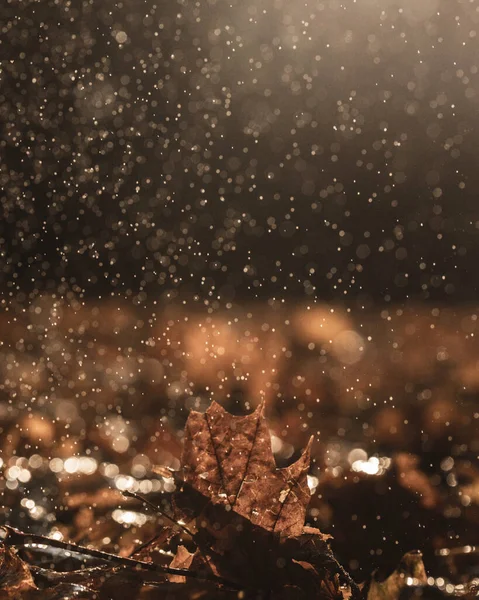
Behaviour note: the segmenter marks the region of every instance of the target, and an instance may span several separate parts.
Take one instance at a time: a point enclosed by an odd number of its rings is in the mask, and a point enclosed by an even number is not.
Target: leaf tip
[[[265,414],[266,407],[266,403],[265,399],[262,399],[258,405],[254,412],[257,413],[260,418],[264,418]]]
[[[311,452],[312,446],[314,439],[314,435],[311,435],[303,451],[299,460],[303,460],[304,461],[309,462],[311,457]]]

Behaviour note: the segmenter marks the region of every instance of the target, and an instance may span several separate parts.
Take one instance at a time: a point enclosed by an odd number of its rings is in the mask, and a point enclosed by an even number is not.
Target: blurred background
[[[478,575],[479,487],[479,358],[476,266],[479,259],[479,212],[477,208],[479,95],[478,3],[470,0],[294,0],[144,0],[9,0],[0,7],[0,374],[0,400],[2,520],[125,553],[155,525],[145,514],[133,511],[118,489],[164,494],[166,484],[151,474],[156,463],[179,468],[182,428],[190,408],[204,409],[213,398],[239,414],[266,400],[278,465],[293,460],[312,433],[316,436],[312,478],[311,522],[334,535],[333,549],[360,580],[377,567],[394,564],[405,551],[421,547],[434,581],[448,594]]]

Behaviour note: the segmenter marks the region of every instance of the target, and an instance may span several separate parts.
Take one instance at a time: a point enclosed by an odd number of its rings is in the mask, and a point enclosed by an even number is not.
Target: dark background
[[[0,153],[1,244],[0,283],[3,296],[23,300],[43,290],[90,295],[125,294],[140,304],[162,297],[234,302],[249,298],[311,297],[366,305],[376,301],[439,300],[453,302],[476,299],[479,238],[477,131],[479,117],[477,5],[460,0],[291,2],[284,0],[177,1],[45,0],[38,2],[13,0],[1,6]]]

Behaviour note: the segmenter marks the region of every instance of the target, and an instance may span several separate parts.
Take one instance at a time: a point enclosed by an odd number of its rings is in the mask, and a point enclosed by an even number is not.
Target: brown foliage
[[[310,458],[309,445],[295,464],[283,469],[276,468],[262,405],[246,417],[234,417],[214,402],[204,414],[192,412],[187,420],[182,461],[183,480],[178,478],[172,508],[188,525],[178,525],[183,535],[163,531],[130,559],[19,532],[6,526],[1,571],[5,600],[36,598],[41,586],[44,598],[73,597],[74,588],[86,598],[121,598],[127,592],[129,598],[144,598],[147,588],[155,587],[157,594],[148,588],[148,598],[160,597],[174,585],[179,598],[202,597],[225,597],[240,590],[244,597],[339,599],[352,594],[359,597],[359,590],[335,559],[328,546],[328,537],[317,529],[303,526],[310,495],[307,480]],[[28,548],[41,543],[86,556],[105,565],[100,574],[95,568],[63,573],[40,570],[22,561],[8,545]],[[158,560],[158,551],[175,553],[169,567]]]
[[[328,537],[316,529],[304,526],[306,511],[310,496],[307,480],[309,465],[309,445],[298,460],[287,468],[277,470],[272,452],[270,436],[264,417],[262,404],[250,415],[243,417],[233,416],[214,402],[204,414],[191,412],[185,430],[185,442],[182,460],[184,479],[175,500],[175,506],[191,528],[193,540],[197,547],[196,557],[201,559],[205,567],[224,578],[245,586],[247,590],[257,590],[283,598],[292,593],[296,597],[343,598],[339,582],[354,585],[332,555],[327,543]],[[178,555],[173,564],[180,560]]]
[[[266,530],[284,535],[301,535],[310,494],[307,484],[307,476],[310,460],[310,443],[299,460],[285,469],[277,469],[272,452],[270,435],[264,419],[264,405],[260,405],[251,415],[235,418],[214,401],[205,414],[191,412],[185,428],[185,445],[182,459],[185,481],[214,502],[223,504]]]
[[[367,600],[395,600],[399,598],[402,590],[408,586],[424,586],[428,583],[424,565],[422,559],[422,555],[418,552],[408,552],[402,559],[396,570],[383,581],[378,581],[374,578],[372,579],[367,596]]]

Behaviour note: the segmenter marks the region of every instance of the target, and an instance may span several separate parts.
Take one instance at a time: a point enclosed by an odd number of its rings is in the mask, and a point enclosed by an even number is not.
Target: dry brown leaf
[[[247,589],[272,590],[276,593],[285,588],[299,590],[298,597],[331,599],[343,597],[340,587],[340,579],[354,585],[332,555],[327,542],[330,536],[325,536],[317,529],[303,526],[310,497],[307,481],[310,459],[310,443],[299,459],[292,465],[284,469],[277,469],[271,447],[271,439],[264,417],[264,406],[260,405],[253,413],[245,417],[232,416],[215,402],[204,413],[192,412],[187,420],[182,465],[185,483],[175,497],[175,504],[195,528],[194,540],[213,571],[220,576],[245,585]]]
[[[31,572],[27,564],[18,556],[14,550],[7,546],[1,544],[0,549],[0,589],[10,594],[8,597],[14,598],[27,591],[36,589]]]
[[[222,503],[264,529],[287,536],[301,535],[311,492],[307,485],[307,474],[309,469],[311,440],[301,457],[292,465],[283,469],[277,469],[271,447],[271,437],[264,418],[264,403],[251,414],[243,417],[232,416],[214,401],[205,413],[191,411],[185,429],[185,442],[182,460],[185,481],[214,503]]]
[[[428,477],[423,472],[419,470],[419,457],[408,453],[403,452],[397,454],[394,458],[398,473],[398,481],[404,487],[419,496],[421,504],[426,508],[434,508],[437,504],[439,500],[439,493],[432,485]]]
[[[417,551],[413,551],[405,554],[401,560],[396,570],[387,578],[383,581],[379,582],[374,578],[371,582],[367,596],[367,600],[398,600],[403,589],[408,586],[419,586],[427,584],[427,577],[421,553]]]
[[[189,569],[193,561],[194,553],[190,553],[184,545],[179,545],[175,556],[171,562],[169,567],[176,568],[180,568]],[[174,583],[186,583],[186,577],[175,575],[169,575],[169,580]]]

